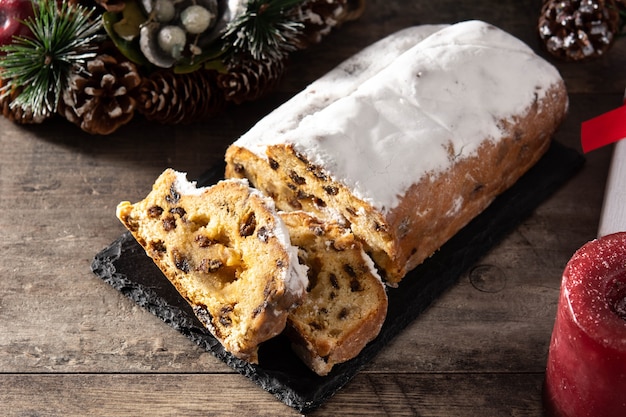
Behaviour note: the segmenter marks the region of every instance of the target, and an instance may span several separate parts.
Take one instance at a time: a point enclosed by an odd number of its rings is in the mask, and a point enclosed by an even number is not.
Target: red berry
[[[30,36],[31,32],[22,22],[33,15],[33,3],[29,0],[0,0],[0,46],[10,44],[14,36]]]

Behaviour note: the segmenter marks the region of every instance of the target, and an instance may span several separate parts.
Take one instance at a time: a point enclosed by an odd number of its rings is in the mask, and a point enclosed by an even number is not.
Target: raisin
[[[330,195],[337,195],[338,193],[338,188],[334,186],[325,186],[323,187],[326,193]]]
[[[173,259],[176,267],[185,273],[188,273],[191,269],[191,265],[190,267],[189,261],[185,256],[178,251],[179,250],[174,249],[172,252]]]
[[[309,162],[305,155],[301,153],[297,152],[296,151],[295,155],[299,160],[306,164],[309,164]]]
[[[217,259],[206,259],[206,258],[201,261],[199,266],[197,267],[197,271],[207,273],[214,273],[218,271],[223,265],[223,262]]]
[[[304,185],[306,182],[305,178],[302,177],[298,175],[295,171],[291,171],[289,175],[290,178],[295,184],[300,185]]]
[[[214,272],[221,268],[223,266],[223,262],[219,260],[213,259],[209,261],[209,272]]]
[[[243,224],[240,226],[239,233],[241,237],[247,237],[252,235],[253,234],[256,227],[256,220],[255,213],[251,212],[245,219]]]
[[[151,207],[147,210],[148,217],[152,218],[156,218],[160,217],[163,212],[163,209],[160,207],[156,205]]]
[[[232,324],[232,320],[230,317],[226,316],[220,316],[219,321],[224,327],[230,327]]]
[[[166,252],[166,247],[163,241],[159,240],[155,241],[151,241],[149,245],[149,249],[154,252],[161,253]]]
[[[176,227],[176,221],[174,217],[170,215],[168,215],[168,216],[162,219],[162,222],[164,230],[168,232],[175,229]]]
[[[335,274],[331,273],[329,276],[329,280],[333,288],[338,289],[340,288],[338,281],[338,280]]]
[[[301,190],[298,190],[296,197],[299,200],[303,200],[311,197],[311,195]]]
[[[383,224],[377,223],[379,222],[374,221],[374,229],[378,232],[384,232],[387,230],[387,226]]]
[[[269,164],[272,170],[277,170],[279,167],[279,165],[277,161],[271,158],[269,158]]]
[[[178,203],[180,199],[180,195],[176,189],[174,184],[173,183],[170,187],[170,194],[165,197],[166,201],[172,204],[176,204]]]
[[[243,165],[239,163],[235,163],[234,166],[235,171],[237,174],[241,174],[245,172],[246,170],[246,169]]]
[[[328,177],[322,170],[317,167],[312,165],[308,165],[307,167],[307,171],[311,172],[315,177],[323,181],[327,181]]]
[[[350,286],[351,292],[358,292],[363,291],[363,289],[360,282],[356,278],[352,278],[350,282]]]
[[[229,305],[225,305],[227,306],[223,306],[220,310],[219,322],[225,327],[230,327],[232,324],[232,319],[230,315],[233,311],[233,307]]]
[[[239,174],[243,174],[245,172],[245,168],[242,164],[238,163],[235,163],[234,166],[234,171]]]
[[[175,207],[173,208],[168,211],[172,214],[177,215],[182,218],[184,215],[185,217],[186,211],[181,207]]]
[[[323,208],[327,206],[326,205],[325,201],[319,198],[315,198],[314,201],[317,207]]]
[[[357,275],[352,266],[348,264],[344,264],[343,268],[345,272],[353,278],[356,278]]]
[[[343,307],[338,314],[337,317],[340,320],[346,319],[347,318],[349,314],[349,310],[345,307]]]
[[[204,248],[208,247],[216,243],[215,241],[203,235],[197,235],[195,239],[196,242],[199,247]]]

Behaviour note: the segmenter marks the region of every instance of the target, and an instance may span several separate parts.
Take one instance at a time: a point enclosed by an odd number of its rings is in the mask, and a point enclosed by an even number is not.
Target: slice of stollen
[[[157,180],[148,196],[138,203],[122,202],[117,206],[117,215],[170,281],[193,308],[197,316],[226,349],[238,357],[251,362],[258,362],[258,345],[283,331],[290,310],[301,301],[307,284],[306,268],[298,263],[296,248],[290,244],[289,235],[271,200],[248,186],[247,181],[233,180],[222,181],[211,187],[199,188],[187,181],[185,174],[168,169]]]
[[[347,229],[334,222],[324,222],[303,211],[280,213],[290,233],[291,242],[299,248],[299,256],[309,269],[309,285],[302,304],[289,314],[286,332],[297,355],[318,375],[327,375],[335,365],[356,357],[366,345],[378,335],[386,316],[388,303],[385,287],[375,269],[374,265],[352,233]]]

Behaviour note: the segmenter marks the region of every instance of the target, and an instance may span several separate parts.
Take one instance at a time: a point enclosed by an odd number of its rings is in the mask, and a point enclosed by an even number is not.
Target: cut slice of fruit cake
[[[289,311],[301,302],[307,285],[306,267],[298,263],[298,249],[291,245],[287,229],[275,210],[273,201],[250,187],[245,180],[224,180],[210,187],[198,188],[187,180],[185,174],[168,169],[157,180],[148,196],[138,203],[122,202],[117,206],[117,216],[128,229],[179,292],[189,303],[200,320],[228,351],[240,358],[254,363],[258,361],[258,344],[284,331]]]

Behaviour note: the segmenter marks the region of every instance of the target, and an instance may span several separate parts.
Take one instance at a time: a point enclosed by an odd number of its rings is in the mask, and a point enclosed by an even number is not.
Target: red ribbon
[[[614,110],[589,120],[582,123],[581,132],[581,141],[583,152],[586,153],[626,138],[626,99],[625,104]]]

